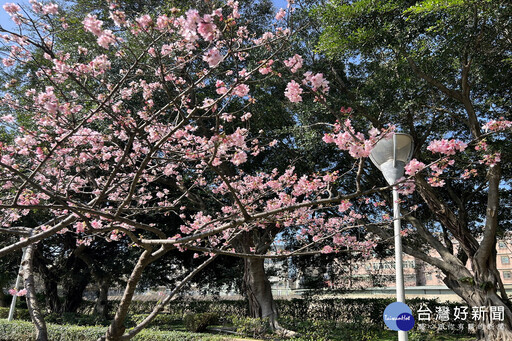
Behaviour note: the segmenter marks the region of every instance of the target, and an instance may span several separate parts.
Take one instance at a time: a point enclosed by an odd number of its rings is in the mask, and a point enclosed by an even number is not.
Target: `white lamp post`
[[[395,133],[392,138],[380,140],[374,147],[370,155],[370,159],[383,174],[389,185],[394,185],[404,174],[404,167],[410,160],[413,150],[413,140],[410,135],[401,133]],[[395,251],[396,289],[397,301],[405,303],[404,281],[402,256],[401,225],[399,203],[399,198],[397,186],[393,186],[394,231]],[[398,341],[407,341],[408,337],[406,331],[398,331]]]
[[[23,267],[23,262],[25,258],[26,252],[26,248],[23,248],[23,252],[20,264],[19,269],[14,288],[19,291],[19,288],[21,284],[22,278],[21,274]],[[13,294],[11,304],[8,316],[8,321],[12,321],[14,316],[16,304],[17,296]]]

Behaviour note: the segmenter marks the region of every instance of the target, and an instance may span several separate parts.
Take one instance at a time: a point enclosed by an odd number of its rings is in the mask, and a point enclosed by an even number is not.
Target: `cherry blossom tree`
[[[361,218],[355,211],[348,209],[345,201],[366,194],[361,190],[343,196],[336,192],[337,173],[298,176],[292,166],[283,172],[246,174],[240,166],[274,145],[260,140],[263,132],[251,131],[249,107],[258,101],[251,94],[251,86],[268,77],[283,77],[272,69],[279,61],[292,32],[283,26],[284,10],[279,12],[273,29],[256,38],[241,24],[238,2],[232,1],[207,13],[175,10],[156,17],[145,14],[130,19],[112,2],[109,15],[116,29],[106,29],[107,25],[94,14],[88,14],[77,27],[67,22],[56,5],[31,1],[32,13],[14,4],[4,6],[19,29],[3,31],[2,39],[10,51],[2,60],[5,68],[26,67],[29,72],[24,77],[10,80],[5,86],[1,122],[15,137],[2,143],[0,160],[1,180],[2,233],[19,233],[22,240],[0,249],[1,256],[27,247],[24,274],[31,315],[38,331],[38,341],[46,338],[44,321],[33,299],[35,292],[32,277],[33,246],[56,234],[75,234],[79,245],[88,246],[94,238],[105,238],[113,243],[127,237],[140,252],[140,256],[128,280],[121,303],[105,336],[106,340],[129,339],[144,327],[183,284],[220,254],[240,256],[252,260],[311,252],[317,242],[332,240],[332,246],[323,247],[322,252],[332,252],[346,248],[367,251],[371,242],[343,238],[343,233]],[[124,324],[133,295],[146,267],[173,249],[197,251],[197,257],[206,257],[205,262],[186,277],[140,326],[126,334]],[[236,251],[234,245],[246,231],[266,229],[270,226],[277,230],[299,225],[297,236],[305,245],[290,254],[266,255],[251,247]],[[357,158],[367,156],[372,144],[389,133],[391,129],[371,130],[368,137],[352,128],[348,120],[334,129],[339,147]],[[322,75],[305,72],[301,85],[292,80],[285,95],[297,103],[303,91],[309,91],[320,101],[328,90],[328,83]],[[84,30],[97,46],[74,46],[70,51],[59,48],[56,30]],[[179,233],[170,234],[141,217],[156,214],[180,220]],[[45,210],[50,218],[37,226],[22,226],[22,218],[37,210]],[[301,69],[301,56],[296,55],[281,60],[293,75]],[[204,197],[219,203],[219,210],[213,213],[202,207]],[[326,215],[326,207],[339,207],[339,215]],[[264,315],[275,318],[273,307],[262,307]],[[235,170],[229,173],[223,171],[228,166]],[[190,213],[190,205],[200,207]]]

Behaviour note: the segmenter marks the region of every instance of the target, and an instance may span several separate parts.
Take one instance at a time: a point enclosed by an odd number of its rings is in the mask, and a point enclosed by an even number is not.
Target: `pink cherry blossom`
[[[443,139],[441,140],[435,140],[430,143],[427,149],[435,153],[439,153],[447,155],[453,155],[457,152],[461,152],[465,150],[467,146],[467,144],[459,140],[452,139],[450,140]]]
[[[91,15],[89,14],[83,21],[84,26],[85,30],[90,32],[97,36],[100,36],[103,32],[101,27],[103,23],[102,21],[97,19],[96,15]]]
[[[355,158],[368,157],[372,150],[380,135],[375,135],[376,133],[372,127],[369,140],[363,134],[354,130],[349,119],[346,119],[343,125],[338,122],[336,123],[334,128],[335,134],[324,134],[323,141],[327,143],[335,143],[339,149],[348,151],[351,156]],[[390,130],[389,129],[381,131],[382,136],[387,136]]]
[[[248,121],[252,116],[253,115],[249,112],[245,113],[245,114],[241,116],[240,120],[243,121]]]
[[[282,8],[277,12],[277,13],[275,17],[276,20],[280,20],[284,18],[285,18],[286,14],[286,10]]]
[[[425,168],[425,164],[421,162],[416,159],[412,159],[405,167],[405,173],[408,175],[414,175],[420,171]]]
[[[416,185],[414,181],[412,180],[406,180],[405,182],[403,177],[396,182],[400,183],[398,186],[398,193],[399,193],[403,195],[409,195],[415,192]]]
[[[57,14],[58,12],[58,5],[53,3],[49,3],[49,4],[43,6],[42,10],[43,14]]]
[[[302,66],[303,64],[303,59],[301,55],[295,54],[294,56],[284,61],[284,63],[290,70],[293,73],[297,72]]]
[[[209,15],[205,15],[199,23],[198,25],[197,32],[207,41],[213,41],[217,35],[218,34],[217,30],[217,26],[212,22],[212,17]]]
[[[338,211],[343,213],[344,212],[348,210],[353,205],[347,200],[343,200],[338,207]]]
[[[322,248],[321,253],[326,254],[332,253],[334,250],[331,246],[327,245]]]
[[[303,90],[298,83],[293,80],[291,80],[287,85],[285,92],[285,96],[291,101],[289,102],[296,103],[301,102],[302,100],[301,94],[303,93]]]
[[[501,153],[495,153],[493,154],[488,154],[484,155],[482,159],[480,160],[479,161],[480,164],[484,164],[489,166],[493,166],[500,162],[501,160]]]
[[[237,166],[247,161],[247,155],[245,152],[241,151],[234,154],[233,158],[231,160],[232,163]]]
[[[272,72],[272,66],[274,62],[274,60],[270,59],[261,67],[260,66],[259,72],[264,75],[268,74]]]
[[[438,177],[429,177],[427,180],[429,184],[433,187],[443,187],[445,184],[445,180],[443,180]]]
[[[203,60],[207,62],[208,63],[210,67],[214,68],[218,66],[221,61],[222,61],[223,57],[218,49],[214,48],[212,49],[211,49],[203,56]]]
[[[234,90],[234,94],[240,97],[242,97],[247,96],[250,90],[249,86],[245,84],[240,84],[236,86]]]
[[[135,19],[141,28],[146,29],[151,25],[153,24],[153,22],[151,16],[147,15],[143,15]]]
[[[97,41],[98,45],[99,45],[104,48],[107,49],[109,48],[109,45],[113,44],[116,42],[116,38],[113,34],[111,30],[106,30],[102,32],[102,34],[98,37]]]
[[[509,129],[512,127],[512,121],[505,120],[502,116],[499,120],[491,120],[485,124],[484,124],[483,128],[486,132],[489,131],[493,132],[502,131]]]
[[[3,5],[3,8],[8,14],[13,15],[20,11],[21,9],[17,4],[11,3],[7,3]]]
[[[321,91],[325,93],[328,92],[329,88],[329,82],[324,78],[322,73],[318,73],[314,74],[309,71],[304,74],[305,80],[304,78],[303,84],[310,84],[314,92],[315,91]]]
[[[3,58],[2,61],[3,65],[7,67],[13,66],[15,63],[14,59],[10,58]]]
[[[472,177],[474,177],[478,175],[478,173],[476,169],[472,169],[470,170],[466,168],[461,176],[462,179],[468,179]]]
[[[121,27],[125,25],[126,25],[126,15],[123,11],[117,10],[116,10],[109,13],[109,17],[113,20],[116,26]]]

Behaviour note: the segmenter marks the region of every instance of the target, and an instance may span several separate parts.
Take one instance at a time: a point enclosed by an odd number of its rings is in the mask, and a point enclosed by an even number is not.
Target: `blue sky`
[[[9,16],[3,9],[3,5],[7,3],[28,4],[28,0],[0,0],[0,24],[5,28],[10,29],[8,28],[13,28],[14,26]],[[282,8],[286,8],[287,4],[287,0],[272,0],[274,4],[274,5],[277,9]],[[47,1],[43,1],[41,2],[45,2]]]

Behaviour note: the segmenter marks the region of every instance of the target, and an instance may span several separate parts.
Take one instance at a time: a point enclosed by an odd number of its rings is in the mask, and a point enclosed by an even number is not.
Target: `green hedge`
[[[88,326],[90,327],[67,325],[60,325],[48,324],[49,340],[56,341],[95,341],[106,332],[106,327]],[[173,331],[164,331],[144,330],[132,339],[135,341],[225,341],[226,337],[221,336]],[[33,341],[35,336],[34,327],[30,322],[20,321],[7,322],[6,320],[0,318],[0,341]]]
[[[14,319],[21,320],[29,321],[31,320],[30,315],[28,311],[28,309],[16,308],[15,310]],[[7,319],[8,317],[10,308],[6,307],[0,307],[0,319]]]
[[[291,316],[299,320],[321,320],[336,321],[348,323],[369,323],[384,326],[382,314],[386,306],[396,300],[392,298],[325,298],[308,297],[288,300],[280,299],[275,300],[280,316]],[[164,311],[171,316],[181,318],[187,314],[212,312],[217,313],[222,317],[229,316],[245,317],[249,315],[247,302],[242,300],[213,300],[209,301],[197,300],[177,300],[169,303]],[[433,299],[408,299],[406,303],[415,314],[421,304],[426,304],[434,313],[436,306],[442,305],[449,306],[452,312],[454,306],[462,304],[458,303],[438,303]],[[148,314],[157,302],[151,301],[137,301],[131,308],[131,315]],[[113,302],[112,306],[117,306],[117,302]]]

